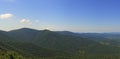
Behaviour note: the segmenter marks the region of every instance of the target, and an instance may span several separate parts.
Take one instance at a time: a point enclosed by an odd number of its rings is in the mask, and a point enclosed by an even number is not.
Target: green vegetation
[[[22,28],[24,29],[15,30],[7,32],[1,31],[0,32],[0,59],[120,59],[120,54],[119,37],[120,34],[116,35],[110,36],[107,34],[77,34],[70,32],[69,33],[69,34],[65,32],[55,32],[47,30],[40,30],[42,31],[32,29]],[[116,37],[117,35],[117,39],[115,40],[113,38],[114,36]],[[112,37],[112,39],[109,38]]]

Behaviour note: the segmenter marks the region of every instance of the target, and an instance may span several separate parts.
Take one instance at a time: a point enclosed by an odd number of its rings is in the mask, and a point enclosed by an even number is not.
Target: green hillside
[[[120,49],[119,45],[111,44],[111,42],[115,41],[113,43],[120,44],[116,42],[116,40],[112,39],[112,41],[111,40],[109,35],[105,36],[107,35],[102,36],[101,34],[83,34],[76,34],[71,32],[67,33],[62,32],[62,35],[60,32],[56,32],[47,30],[37,30],[25,28],[22,29],[20,29],[7,32],[1,31],[0,32],[0,59],[97,59],[120,59]],[[106,38],[108,39],[103,39]],[[120,39],[116,39],[118,40]]]

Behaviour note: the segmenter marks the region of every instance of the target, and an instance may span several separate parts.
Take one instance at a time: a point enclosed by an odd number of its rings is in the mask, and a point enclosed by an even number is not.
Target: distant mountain
[[[29,41],[33,40],[35,36],[36,36],[39,31],[34,29],[26,28],[22,28],[20,29],[14,30],[7,32],[7,35],[16,39],[20,41]]]
[[[73,52],[77,52],[81,49],[84,49],[82,48],[89,46],[87,45],[92,45],[98,43],[96,44],[101,44],[101,42],[107,43],[111,43],[114,41],[109,40],[106,36],[109,34],[101,33],[103,34],[99,33],[75,33],[67,31],[60,31],[62,32],[58,31],[57,32],[46,30],[38,30],[26,28],[22,28],[22,29],[15,30],[8,32],[9,36],[10,36],[20,41],[28,42],[32,43],[31,42],[37,45],[45,48],[56,49],[58,50],[70,52],[70,51]]]
[[[8,32],[1,31],[0,34],[0,49],[14,51],[16,51],[21,54],[25,56],[29,56],[33,57],[37,56],[36,57],[44,56],[45,57],[49,57],[54,56],[61,55],[61,56],[66,54],[67,56],[67,53],[57,50],[48,48],[44,48],[36,45],[32,43],[31,39],[35,37],[31,35],[33,35],[35,33],[37,33],[37,30],[30,29],[24,28],[23,29],[15,30]],[[33,37],[29,37],[30,35]],[[29,39],[29,43],[28,41]],[[25,35],[27,36],[24,36]]]
[[[34,42],[38,45],[43,46],[41,47],[52,48],[60,50],[65,51],[71,52],[69,51],[74,52],[78,50],[83,47],[93,43],[95,41],[84,39],[86,38],[78,37],[70,36],[66,35],[62,35],[58,33],[47,30],[44,30],[38,34],[35,38],[33,42]]]
[[[110,43],[111,45],[120,46],[120,33],[119,32],[105,33],[75,33],[67,31],[59,31],[58,33],[62,34],[63,35],[68,35],[81,37],[90,39],[96,41],[100,42],[101,41]]]
[[[37,45],[45,48],[56,49],[58,50],[70,52],[70,51],[73,52],[78,52],[76,51],[83,47],[93,43],[95,41],[91,40],[87,40],[86,38],[78,37],[71,36],[67,35],[63,35],[56,32],[54,32],[47,30],[39,30],[41,31],[26,28],[15,30],[8,32],[8,35],[20,41],[22,41],[36,44]],[[80,46],[82,47],[79,47]]]
[[[0,31],[0,42],[6,42],[15,40],[11,37],[5,34],[7,33],[4,31]]]
[[[120,34],[106,33],[76,33],[68,31],[58,31],[42,30],[38,30],[27,28],[21,28],[23,29],[18,29],[7,32],[3,31],[0,31],[0,49],[11,51],[11,50],[16,52],[24,56],[39,57],[56,57],[54,58],[60,57],[67,56],[65,57],[71,56],[75,56],[81,54],[89,54],[87,55],[102,54],[100,55],[108,54],[113,55],[113,54],[117,55],[120,54]]]

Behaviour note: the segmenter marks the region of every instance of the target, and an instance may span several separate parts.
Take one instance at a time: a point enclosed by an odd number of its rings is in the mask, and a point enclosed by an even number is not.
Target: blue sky
[[[25,27],[37,29],[43,30],[41,29],[48,29],[57,31],[61,31],[66,30],[76,32],[120,32],[120,1],[118,0],[0,0],[0,29],[3,30],[9,30],[21,28]]]

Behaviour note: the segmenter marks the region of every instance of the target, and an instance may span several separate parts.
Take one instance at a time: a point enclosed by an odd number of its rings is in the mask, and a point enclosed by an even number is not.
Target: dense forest
[[[23,29],[18,29],[6,32],[7,31],[0,31],[0,59],[120,59],[120,33],[77,33],[66,31],[56,31],[42,30],[38,30],[26,28],[21,28]]]

